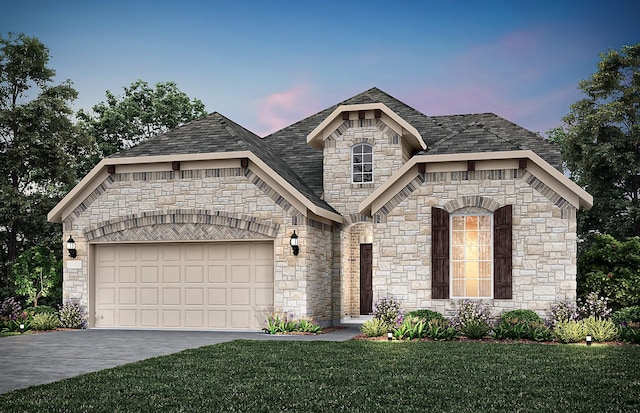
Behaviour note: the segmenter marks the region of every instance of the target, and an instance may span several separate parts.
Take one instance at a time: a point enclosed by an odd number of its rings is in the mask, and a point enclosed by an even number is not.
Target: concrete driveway
[[[188,349],[226,342],[238,339],[253,340],[346,341],[359,333],[357,327],[351,326],[347,328],[316,336],[290,335],[270,335],[259,332],[182,331],[120,330],[103,330],[99,329],[60,331],[37,334],[29,334],[0,338],[0,393],[27,387],[56,381],[85,373],[92,372],[158,356],[166,355]]]

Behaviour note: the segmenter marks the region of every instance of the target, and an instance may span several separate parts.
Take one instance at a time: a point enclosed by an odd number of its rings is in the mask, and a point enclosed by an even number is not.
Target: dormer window
[[[366,144],[358,144],[352,147],[352,183],[368,183],[373,182],[373,149],[372,145]]]

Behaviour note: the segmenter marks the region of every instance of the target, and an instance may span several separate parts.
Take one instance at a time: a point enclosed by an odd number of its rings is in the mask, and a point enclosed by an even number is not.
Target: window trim
[[[374,146],[365,142],[361,142],[356,144],[351,147],[351,161],[350,165],[351,171],[351,184],[369,184],[374,182]],[[360,174],[364,180],[365,171],[356,173],[354,169],[355,164],[354,160],[356,154],[354,152],[357,147],[367,147],[371,149],[371,181],[355,181],[356,174]],[[369,164],[361,161],[360,165],[364,165]],[[364,155],[365,151],[364,153],[361,149],[360,155]]]
[[[494,214],[488,211],[484,212],[478,211],[476,212],[472,212],[458,213],[454,212],[449,214],[449,282],[449,299],[493,299],[495,295],[494,289],[495,279],[495,265],[494,261],[495,257],[494,251],[495,249]],[[489,260],[482,260],[490,263],[490,296],[465,296],[467,295],[458,296],[454,295],[454,283],[453,274],[454,268],[453,241],[453,233],[454,229],[453,222],[453,218],[462,216],[487,216],[490,220],[490,228],[489,232],[491,237],[489,244],[490,250],[491,251]],[[460,262],[460,260],[456,260],[456,262]],[[461,262],[467,262],[465,260]]]

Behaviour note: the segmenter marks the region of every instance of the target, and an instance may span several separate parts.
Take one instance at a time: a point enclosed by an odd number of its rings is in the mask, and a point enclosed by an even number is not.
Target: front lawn
[[[181,411],[188,412],[253,411],[273,412],[290,411],[367,411],[507,412],[640,411],[640,346],[603,346],[482,343],[476,342],[387,342],[351,341],[342,343],[324,342],[237,341],[187,351],[44,385],[0,395],[0,411],[95,412]]]

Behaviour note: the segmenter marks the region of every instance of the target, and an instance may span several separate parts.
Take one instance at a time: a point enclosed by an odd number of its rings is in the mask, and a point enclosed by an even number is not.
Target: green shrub
[[[615,312],[611,315],[611,320],[617,325],[624,323],[636,323],[640,322],[640,306],[629,306],[631,307],[626,307],[619,310]]]
[[[374,318],[366,321],[361,327],[360,331],[364,334],[369,337],[377,337],[385,335],[389,332],[389,326],[383,321],[379,319]]]
[[[41,331],[54,329],[59,326],[60,322],[57,315],[48,312],[45,312],[34,315],[31,321],[31,327],[35,330],[39,330]]]
[[[410,312],[406,314],[405,318],[408,317],[417,317],[421,318],[426,321],[429,321],[433,319],[444,319],[444,316],[440,313],[439,312],[427,309],[418,309],[420,310],[415,310]]]
[[[425,336],[436,341],[444,340],[448,341],[456,339],[458,335],[457,329],[453,326],[449,320],[445,319],[436,319],[438,318],[428,321],[425,332]]]
[[[598,318],[593,316],[582,320],[587,335],[591,335],[594,342],[603,342],[616,340],[618,337],[618,330],[615,324],[609,319]]]
[[[580,257],[577,264],[578,270],[578,292],[580,296],[584,296],[589,292],[595,292],[601,296],[608,297],[611,308],[617,309],[629,306],[640,305],[640,237],[633,237],[625,241],[619,241],[607,234],[599,234],[594,237],[594,242]]]
[[[78,329],[86,327],[86,314],[83,306],[82,306],[77,302],[71,302],[71,301],[64,304],[59,311],[60,327],[67,328]]]
[[[576,303],[570,300],[564,300],[551,305],[551,316],[550,321],[551,325],[555,327],[559,322],[563,322],[577,320],[579,319],[578,309]]]
[[[553,336],[550,328],[545,326],[541,318],[534,312],[530,310],[513,310],[504,313],[495,327],[493,334],[494,338],[499,339],[511,339],[515,340],[526,339],[538,341],[547,341],[551,340]]]
[[[322,327],[320,326],[312,320],[303,318],[303,319],[298,320],[298,325],[297,323],[296,331],[316,334],[322,332]]]
[[[272,334],[297,332],[316,333],[321,332],[322,328],[316,323],[314,321],[307,318],[295,319],[293,313],[279,312],[272,312],[267,315],[266,321],[266,325],[262,330],[267,333]]]
[[[398,340],[409,339],[416,339],[424,337],[426,328],[427,321],[419,317],[405,317],[399,326],[394,329],[393,334],[394,338]]]
[[[488,335],[491,330],[491,326],[486,322],[479,320],[469,320],[462,326],[460,330],[463,335],[470,339],[480,339]]]
[[[16,317],[10,320],[6,321],[2,330],[4,332],[21,332],[20,326],[22,325],[25,327],[21,330],[24,332],[31,330],[31,318],[26,312],[22,312]]]
[[[375,319],[381,320],[390,326],[395,326],[402,316],[400,309],[400,303],[392,298],[384,297],[375,304],[374,310],[372,314]]]
[[[473,324],[478,324],[475,322],[480,322],[488,325],[491,319],[491,312],[489,306],[479,301],[465,299],[461,303],[453,320],[454,325],[461,330],[469,322],[473,322]]]
[[[559,321],[556,325],[554,329],[554,335],[557,340],[563,343],[575,343],[580,342],[585,340],[587,333],[583,322],[575,320],[570,320],[568,321]]]
[[[524,309],[519,309],[515,310],[508,311],[502,314],[501,319],[516,319],[521,321],[534,322],[541,322],[543,321],[539,315],[532,310]]]
[[[38,314],[56,314],[57,310],[55,308],[48,306],[44,305],[40,305],[36,307],[29,307],[24,310],[29,314],[29,315],[34,316]]]
[[[620,340],[627,343],[640,344],[640,323],[632,322],[628,323],[621,324],[618,330]]]

